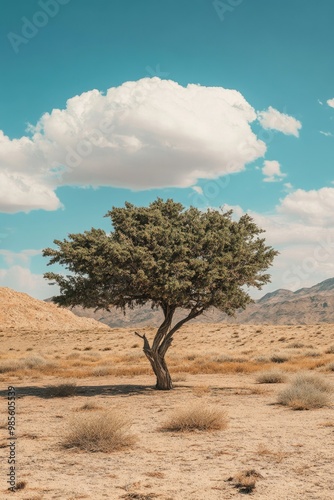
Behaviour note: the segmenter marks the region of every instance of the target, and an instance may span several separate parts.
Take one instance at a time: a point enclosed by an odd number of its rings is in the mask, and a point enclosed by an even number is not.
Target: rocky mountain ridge
[[[268,293],[254,303],[249,305],[245,311],[241,311],[233,318],[227,316],[216,309],[212,309],[193,321],[203,323],[217,323],[221,322],[228,323],[259,324],[303,324],[334,323],[334,278],[330,278],[309,288],[302,288],[294,292],[285,289],[281,289]],[[125,315],[119,310],[112,308],[110,312],[104,311],[95,311],[91,309],[86,309],[76,306],[71,310],[79,316],[92,318],[106,324],[111,327],[156,326],[162,322],[162,313],[158,310],[146,306],[138,307],[132,310],[128,310]],[[180,319],[184,316],[185,310],[176,312],[175,319]]]

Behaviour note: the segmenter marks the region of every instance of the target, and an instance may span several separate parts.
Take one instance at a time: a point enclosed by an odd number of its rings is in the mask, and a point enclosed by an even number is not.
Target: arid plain
[[[328,403],[319,408],[299,411],[277,403],[278,396],[300,372],[314,374],[334,387],[334,351],[333,326],[329,324],[294,326],[202,324],[188,324],[176,336],[167,358],[176,388],[168,392],[154,391],[155,381],[134,328],[110,329],[92,321],[72,316],[68,311],[59,311],[58,319],[52,320],[52,305],[39,303],[20,294],[21,315],[14,325],[13,302],[19,296],[3,290],[2,309],[0,372],[2,403],[1,441],[2,471],[0,498],[38,499],[101,499],[182,500],[188,498],[199,500],[244,498],[245,494],[258,499],[333,499],[334,426],[333,397],[330,393]],[[126,416],[131,424],[129,431],[134,438],[129,446],[113,452],[89,451],[64,446],[64,441],[74,423],[93,415],[97,418],[104,412],[115,410]],[[191,407],[220,409],[228,422],[222,430],[182,432],[161,430],[172,413]],[[16,425],[17,429],[17,481],[21,488],[14,493],[8,492],[5,480],[8,451],[7,408],[7,388],[11,384],[17,391]],[[273,369],[281,374],[283,382],[278,383],[260,383],[260,375]],[[49,388],[71,383],[72,393],[65,397]],[[239,477],[253,475],[253,486],[248,489]],[[155,329],[147,327],[139,331],[152,339]]]

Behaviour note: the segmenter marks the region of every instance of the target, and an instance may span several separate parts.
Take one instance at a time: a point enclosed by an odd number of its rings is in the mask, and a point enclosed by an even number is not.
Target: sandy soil
[[[176,375],[175,390],[161,393],[151,388],[154,382],[152,375],[71,377],[77,384],[77,395],[67,398],[47,398],[46,385],[64,382],[62,377],[34,371],[0,374],[2,403],[0,497],[6,499],[110,499],[207,500],[245,498],[229,479],[245,469],[254,469],[261,475],[251,496],[260,499],[332,499],[334,486],[333,470],[334,454],[334,417],[333,406],[307,411],[295,411],[275,404],[277,392],[286,384],[257,384],[255,373],[212,373]],[[169,358],[172,366],[174,361],[188,363],[188,359],[197,356],[230,355],[249,358],[279,352],[308,353],[313,360],[320,359],[333,343],[333,325],[317,325],[304,327],[216,325],[189,325],[177,336]],[[111,355],[134,354],[134,361],[142,357],[140,341],[130,330],[79,332],[12,330],[2,330],[0,361],[17,360],[30,355],[65,363],[71,353],[78,352],[83,360],[87,347],[91,346],[97,354],[94,365],[105,365]],[[137,442],[132,448],[112,453],[94,453],[62,449],[61,442],[74,418],[79,418],[85,412],[77,410],[88,401],[97,404],[96,414],[103,409],[116,408],[129,415]],[[223,431],[186,433],[160,432],[159,427],[175,408],[187,406],[194,401],[226,410],[229,421],[227,428]],[[16,386],[17,393],[17,480],[26,482],[25,488],[13,494],[7,491],[6,481],[8,449],[6,418],[8,385]],[[325,371],[321,363],[313,369],[334,385],[334,372]],[[334,355],[327,354],[326,363],[334,359]],[[104,351],[107,345],[112,351]],[[148,336],[154,331],[147,329]]]

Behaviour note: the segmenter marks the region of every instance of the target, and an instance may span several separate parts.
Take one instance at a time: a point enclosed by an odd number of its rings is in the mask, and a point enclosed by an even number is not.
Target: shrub
[[[286,377],[281,371],[277,370],[271,370],[269,371],[261,372],[258,376],[256,380],[257,382],[262,384],[271,383],[281,383],[285,381]]]
[[[65,357],[67,358],[65,359],[78,359],[76,358],[80,357],[81,354],[77,352],[73,352],[71,353]]]
[[[91,452],[110,452],[119,450],[131,446],[135,441],[135,436],[129,433],[130,424],[127,418],[121,413],[114,411],[106,411],[99,414],[78,416],[70,423],[69,428],[70,429],[62,444],[64,448],[76,448]]]
[[[226,363],[235,361],[235,360],[232,356],[226,355],[219,355],[221,356],[216,356],[212,358],[212,361],[219,363]]]
[[[210,386],[194,386],[192,390],[193,390],[194,395],[199,396],[207,395],[211,390]]]
[[[304,354],[305,357],[320,357],[321,355],[322,354],[317,351],[309,351]]]
[[[53,386],[47,386],[46,389],[46,396],[49,397],[68,397],[73,396],[77,393],[77,388],[75,384],[71,383],[63,383],[65,384],[61,384]]]
[[[273,354],[275,355],[271,356],[270,360],[275,363],[283,363],[289,360],[289,357],[285,355],[281,354]]]
[[[254,358],[254,361],[258,363],[266,363],[270,360],[265,356],[258,356]]]
[[[175,411],[167,421],[161,428],[161,430],[168,431],[186,432],[199,430],[197,431],[224,430],[227,425],[227,418],[225,412],[215,408],[202,405],[195,404],[189,407],[175,410]]]
[[[21,361],[23,365],[24,368],[30,368],[28,369],[38,368],[46,364],[46,363],[45,359],[37,356],[32,356],[25,358],[21,359]]]
[[[278,397],[278,403],[292,408],[296,410],[305,410],[322,407],[327,405],[329,401],[329,392],[331,392],[331,387],[321,378],[313,375],[303,374],[299,374],[295,379],[290,386],[280,393]]]
[[[112,371],[111,367],[105,366],[96,366],[92,371],[92,375],[95,376],[99,377],[100,376],[106,376],[111,374],[112,372]]]
[[[294,348],[298,349],[299,348],[303,348],[304,346],[304,344],[299,342],[295,342],[290,344],[286,347]]]
[[[334,371],[334,362],[329,363],[327,366],[326,364],[326,369],[329,371]]]
[[[20,360],[15,360],[11,361],[5,361],[0,363],[0,374],[19,370],[23,368],[22,364]]]
[[[81,407],[76,410],[79,411],[87,411],[100,409],[100,407],[93,402],[85,402]]]
[[[259,473],[253,469],[249,469],[251,470],[247,470],[240,472],[233,478],[234,482],[236,488],[238,488],[240,493],[251,493],[254,489],[256,485],[256,481],[260,478],[264,477]]]
[[[334,354],[334,345],[333,345],[329,347],[328,347],[325,352],[327,354]]]

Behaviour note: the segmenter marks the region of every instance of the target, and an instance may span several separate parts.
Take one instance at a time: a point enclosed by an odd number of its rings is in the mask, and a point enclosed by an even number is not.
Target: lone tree
[[[164,358],[175,334],[185,323],[199,316],[210,307],[215,307],[231,316],[237,309],[244,308],[252,301],[245,288],[252,286],[261,289],[262,285],[270,281],[270,275],[265,273],[277,253],[273,248],[265,245],[265,240],[257,235],[263,232],[246,213],[237,221],[232,220],[232,211],[210,210],[203,212],[193,207],[188,209],[170,199],[165,201],[159,198],[147,207],[137,207],[127,202],[124,208],[114,208],[105,215],[111,218],[113,229],[109,234],[99,228],[77,234],[69,234],[68,239],[54,241],[58,249],[45,248],[43,255],[50,258],[48,265],[61,264],[71,273],[66,276],[54,273],[46,273],[44,277],[60,286],[60,295],[54,298],[55,302],[63,306],[81,305],[85,308],[108,309],[111,305],[122,309],[150,303],[152,308],[160,307],[165,317],[151,344],[145,335],[136,334],[143,339],[143,350],[156,376],[156,388],[163,390],[173,389],[172,381]],[[173,317],[177,307],[186,310],[185,317],[173,325]]]

